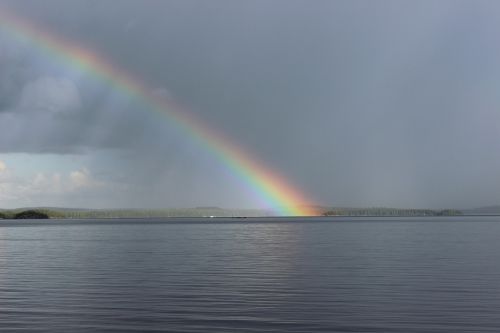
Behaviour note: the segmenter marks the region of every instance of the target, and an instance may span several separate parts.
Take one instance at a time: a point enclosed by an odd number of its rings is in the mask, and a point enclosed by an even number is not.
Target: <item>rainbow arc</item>
[[[316,215],[309,198],[274,171],[233,143],[221,133],[210,127],[192,114],[181,108],[172,101],[152,93],[152,89],[139,79],[117,66],[100,54],[52,32],[41,25],[22,18],[7,10],[0,8],[0,29],[13,38],[27,42],[41,52],[50,57],[54,58],[63,65],[88,73],[96,79],[107,84],[128,97],[137,101],[144,105],[144,109],[162,114],[183,133],[214,156],[255,195],[264,202],[278,214],[290,216],[305,216]]]

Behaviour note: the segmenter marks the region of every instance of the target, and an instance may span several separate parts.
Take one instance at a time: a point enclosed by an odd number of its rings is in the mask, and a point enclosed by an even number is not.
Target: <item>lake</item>
[[[345,218],[337,217],[306,219],[295,218],[229,219],[150,219],[47,221],[0,221],[0,330],[67,332],[97,331],[118,332],[418,332],[500,332],[500,217]]]

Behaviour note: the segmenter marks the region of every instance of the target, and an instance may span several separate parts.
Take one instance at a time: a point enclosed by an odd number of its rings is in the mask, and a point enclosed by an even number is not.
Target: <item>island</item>
[[[28,211],[23,211],[18,213],[13,216],[14,219],[49,219],[49,215],[43,212],[34,210],[26,210]]]
[[[51,217],[45,212],[40,210],[28,209],[30,210],[14,211],[8,211],[0,212],[0,219],[48,219]]]

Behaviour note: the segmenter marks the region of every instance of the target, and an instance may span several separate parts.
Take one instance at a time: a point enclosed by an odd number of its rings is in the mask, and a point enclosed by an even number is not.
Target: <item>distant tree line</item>
[[[114,209],[110,210],[104,209],[95,210],[85,209],[48,209],[44,208],[28,209],[0,210],[0,219],[44,218],[61,219],[65,218],[74,219],[139,218],[193,217],[246,217],[273,216],[272,212],[264,210],[250,209],[226,209],[214,207],[198,207],[196,208],[149,209]],[[318,209],[318,214],[325,216],[448,216],[463,215],[462,211],[451,209],[438,210],[422,209],[410,209],[388,208],[325,208],[321,210]]]
[[[333,208],[329,209],[322,214],[325,216],[449,216],[464,215],[461,211],[453,209],[436,210],[424,209],[406,209],[394,208],[376,207],[374,208]]]
[[[161,209],[126,209],[104,210],[69,210],[63,212],[66,218],[149,218],[182,217],[227,217],[250,216],[262,216],[269,215],[269,213],[261,210],[254,210],[224,209],[213,207],[207,207],[205,208],[183,208]]]
[[[268,211],[255,209],[226,209],[215,207],[198,207],[196,208],[183,208],[161,209],[100,209],[96,210],[86,209],[35,209],[25,210],[21,209],[0,211],[0,219],[11,219],[20,218],[23,216],[35,216],[36,214],[45,215],[49,218],[58,219],[68,218],[73,219],[135,218],[154,218],[177,217],[245,217],[269,216],[272,214]]]

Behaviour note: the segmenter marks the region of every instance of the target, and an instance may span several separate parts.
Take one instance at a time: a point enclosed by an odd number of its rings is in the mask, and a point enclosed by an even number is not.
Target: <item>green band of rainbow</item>
[[[39,25],[19,17],[4,9],[0,8],[0,28],[13,38],[28,42],[37,49],[65,65],[90,74],[98,80],[107,84],[129,97],[139,101],[148,109],[163,114],[188,137],[212,154],[255,194],[278,214],[292,216],[307,216],[316,214],[310,205],[311,201],[277,174],[235,145],[220,133],[215,131],[195,117],[166,99],[152,94],[150,89],[140,80],[108,61],[97,53],[58,36]]]

